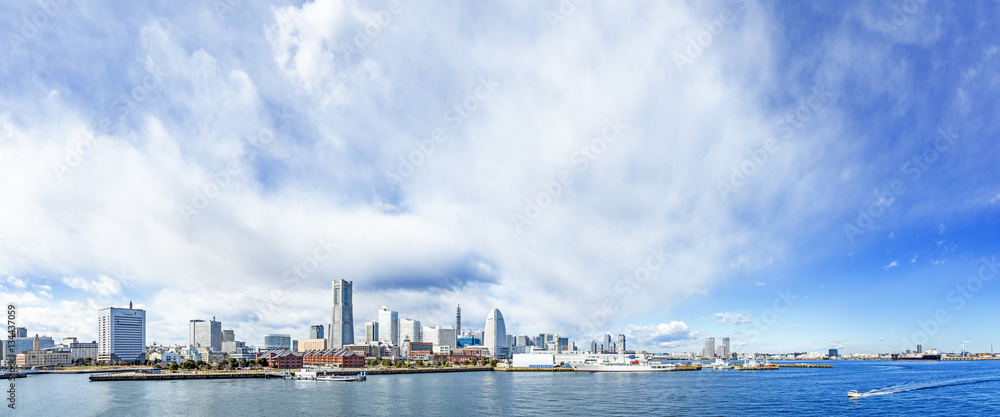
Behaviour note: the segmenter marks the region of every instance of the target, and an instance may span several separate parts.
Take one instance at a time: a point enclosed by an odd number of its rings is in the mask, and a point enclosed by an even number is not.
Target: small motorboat
[[[363,371],[356,375],[337,376],[335,375],[327,375],[317,376],[316,379],[318,381],[366,381],[366,372]]]
[[[848,398],[860,398],[865,396],[865,394],[861,393],[860,393],[856,390],[849,390],[847,394]]]

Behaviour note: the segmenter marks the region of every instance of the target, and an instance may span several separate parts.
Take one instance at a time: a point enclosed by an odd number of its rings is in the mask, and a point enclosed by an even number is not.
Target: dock
[[[799,364],[775,364],[780,368],[832,368],[834,365],[826,364],[807,364],[801,363]]]
[[[675,371],[700,371],[702,368],[702,364],[698,363],[700,364],[678,364],[674,365],[676,366]]]
[[[181,380],[204,379],[236,379],[257,378],[264,379],[275,378],[280,379],[285,375],[281,372],[267,371],[199,371],[195,372],[180,372],[172,373],[168,372],[156,373],[134,372],[125,372],[106,374],[94,374],[89,376],[90,382],[103,381],[137,381],[160,380]]]
[[[494,369],[495,371],[512,372],[575,372],[574,368],[554,367],[498,367]]]

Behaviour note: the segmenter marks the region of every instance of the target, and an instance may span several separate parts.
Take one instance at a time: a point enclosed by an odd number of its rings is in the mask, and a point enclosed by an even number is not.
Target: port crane
[[[973,343],[970,341],[964,341],[964,339],[961,343],[961,356],[966,356],[965,344],[968,343]]]

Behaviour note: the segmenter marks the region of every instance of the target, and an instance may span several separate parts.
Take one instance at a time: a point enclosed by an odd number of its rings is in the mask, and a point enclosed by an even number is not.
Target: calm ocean
[[[495,372],[370,376],[366,382],[332,382],[268,380],[89,382],[87,375],[38,375],[16,380],[17,413],[24,415],[208,416],[223,415],[281,416],[288,415],[435,415],[464,416],[489,415],[780,415],[1000,415],[1000,361],[946,362],[832,361],[833,369],[784,369],[772,371],[711,370],[639,374],[513,373]],[[851,388],[863,392],[878,389],[880,394],[850,401],[845,395]]]

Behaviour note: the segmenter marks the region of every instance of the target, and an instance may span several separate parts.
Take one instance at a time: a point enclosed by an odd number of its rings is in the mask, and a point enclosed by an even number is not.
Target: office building
[[[917,344],[916,354],[922,354],[923,352],[922,346],[921,344]]]
[[[489,314],[486,321],[486,327],[484,331],[483,342],[484,346],[488,349],[490,356],[495,359],[507,359],[509,355],[509,348],[507,345],[506,329],[503,317],[500,311],[495,307]]]
[[[376,321],[366,322],[365,333],[365,343],[369,343],[379,341],[379,323]]]
[[[384,307],[378,312],[379,332],[379,340],[384,344],[391,346],[399,346],[399,338],[398,313]]]
[[[15,338],[27,338],[27,329],[24,327],[16,327],[15,330]]]
[[[703,355],[701,355],[705,358],[714,358],[715,354],[715,341],[714,337],[707,337],[705,340],[705,346],[703,350]]]
[[[627,351],[626,346],[626,338],[624,334],[619,334],[618,337],[618,343],[617,345],[618,353],[623,353]]]
[[[329,349],[334,350],[338,350],[342,349],[344,345],[354,344],[353,308],[352,295],[353,281],[339,280],[333,282],[333,302],[332,325],[329,337]]]
[[[32,340],[32,349],[24,353],[17,354],[15,358],[15,367],[27,369],[34,367],[43,367],[66,366],[72,365],[71,354],[68,348],[51,348],[43,350],[40,346],[40,341],[37,335]]]
[[[592,354],[596,354],[599,353],[599,346],[597,342],[596,341],[592,341],[591,343],[589,352]]]
[[[309,339],[325,339],[324,326],[322,325],[314,325],[310,326],[309,335]]]
[[[237,341],[224,341],[222,344],[222,352],[226,353],[230,353],[230,354],[238,352],[241,348],[245,347],[245,342],[241,341]]]
[[[96,361],[98,354],[98,343],[94,340],[93,342],[87,343],[76,342],[69,345],[71,356],[71,361],[75,361],[78,359],[85,359],[89,358]]]
[[[299,340],[295,350],[293,350],[297,352],[316,351],[323,351],[327,350],[328,339],[320,339],[311,339]]]
[[[5,360],[13,360],[15,355],[32,351],[34,338],[32,337],[22,337],[18,336],[13,339],[11,344],[9,340],[4,342],[2,346],[3,355]],[[39,345],[42,350],[55,347],[54,340],[48,336],[39,336]],[[17,330],[15,334],[20,334],[20,330]],[[17,328],[21,330],[25,328]]]
[[[839,352],[838,349],[829,349],[828,356],[832,358],[837,357],[839,356]],[[918,346],[918,351],[919,349],[919,344]]]
[[[431,343],[435,346],[447,346],[450,350],[454,350],[458,348],[457,341],[457,330],[451,326],[425,326],[423,329],[422,341]]]
[[[602,353],[613,353],[613,348],[612,346],[614,342],[613,343],[612,337],[609,333],[604,335],[603,343],[604,349]]]
[[[145,317],[145,311],[141,309],[133,309],[131,302],[128,309],[123,308],[107,307],[99,310],[99,316],[98,361],[107,362],[116,362],[120,361],[133,362],[141,362],[145,360]]]
[[[722,340],[723,353],[721,356],[728,359],[729,358],[731,354],[730,343],[730,338],[725,336]]]
[[[232,342],[236,341],[234,331],[235,330],[229,329],[222,331],[222,341],[223,343],[228,342]]]
[[[191,336],[190,345],[197,347],[206,347],[218,352],[222,352],[222,340],[223,342],[221,322],[215,321],[215,318],[209,321],[201,320],[190,320],[189,325],[189,332]]]
[[[264,336],[264,342],[262,350],[274,350],[279,349],[292,350],[292,345],[290,335],[284,334],[269,334]]]
[[[401,319],[399,322],[399,338],[401,345],[406,341],[417,342],[422,342],[421,332],[422,334],[422,327],[420,321],[411,319]]]

